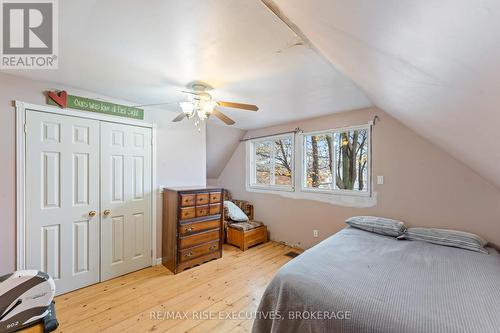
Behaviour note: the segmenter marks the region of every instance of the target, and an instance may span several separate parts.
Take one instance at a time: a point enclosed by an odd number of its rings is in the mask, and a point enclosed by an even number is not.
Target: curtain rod
[[[300,128],[296,128],[295,130],[291,131],[276,133],[265,135],[253,137],[240,139],[240,143],[241,142],[252,140],[269,137],[281,135],[288,134],[295,134],[303,132]]]
[[[294,134],[301,133],[304,131],[298,127],[294,129],[296,130],[291,131],[276,133],[265,135],[247,138],[240,139],[239,141],[242,142],[257,139],[275,136],[287,134]],[[369,121],[367,125],[374,126],[380,119],[378,115],[375,115],[373,119],[374,120]]]

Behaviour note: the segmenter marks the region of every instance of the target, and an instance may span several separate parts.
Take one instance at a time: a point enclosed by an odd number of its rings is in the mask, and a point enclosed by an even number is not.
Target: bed
[[[260,303],[253,326],[253,333],[270,332],[377,332],[390,333],[413,332],[467,332],[500,333],[500,255],[495,249],[488,248],[489,254],[485,254],[418,241],[399,240],[395,238],[348,227],[305,252],[282,267],[267,288]]]

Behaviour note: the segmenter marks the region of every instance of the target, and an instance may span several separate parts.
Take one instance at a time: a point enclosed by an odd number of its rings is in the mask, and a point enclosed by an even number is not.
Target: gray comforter
[[[347,228],[306,251],[288,263],[280,270],[267,288],[262,298],[252,332],[376,332],[391,333],[414,332],[482,332],[500,332],[500,254],[489,247],[489,255],[416,241],[399,240],[352,228]]]

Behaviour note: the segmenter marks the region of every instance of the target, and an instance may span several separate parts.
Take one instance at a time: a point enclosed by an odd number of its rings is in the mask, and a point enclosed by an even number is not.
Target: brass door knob
[[[95,211],[90,211],[88,215],[91,217],[95,217],[97,214],[97,212]]]
[[[111,213],[110,209],[106,209],[106,211],[105,209],[103,213],[104,215],[105,216],[109,216]]]

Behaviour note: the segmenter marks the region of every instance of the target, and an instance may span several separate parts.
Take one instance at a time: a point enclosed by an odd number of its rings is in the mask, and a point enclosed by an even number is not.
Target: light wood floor
[[[222,258],[174,275],[163,266],[152,267],[60,296],[56,298],[56,313],[60,324],[58,332],[250,332],[253,320],[247,320],[237,317],[239,311],[255,311],[265,288],[280,267],[291,259],[284,255],[292,248],[273,242],[269,242],[242,252],[233,246],[225,245]],[[176,311],[186,312],[190,319],[178,318],[159,318],[156,312],[175,314]],[[218,319],[228,314],[235,315],[236,319]],[[32,327],[26,332],[39,332],[41,327]],[[203,320],[202,316],[211,316],[215,319]],[[196,314],[200,318],[193,318]]]

